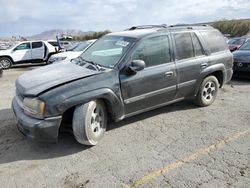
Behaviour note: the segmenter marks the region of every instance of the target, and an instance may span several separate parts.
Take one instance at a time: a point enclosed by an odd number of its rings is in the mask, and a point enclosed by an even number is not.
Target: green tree
[[[95,32],[90,34],[79,36],[75,36],[74,35],[73,40],[78,41],[82,41],[94,39],[97,39],[103,36],[104,35],[109,34],[107,33],[111,33],[111,31],[109,30],[104,30],[106,31]]]
[[[250,22],[245,20],[221,20],[213,23],[212,26],[216,28],[222,32],[224,34],[228,34],[232,37],[239,37],[247,34],[250,30]]]

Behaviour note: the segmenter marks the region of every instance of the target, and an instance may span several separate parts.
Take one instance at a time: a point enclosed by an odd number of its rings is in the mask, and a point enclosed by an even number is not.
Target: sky
[[[54,29],[76,29],[84,31],[99,31],[107,29],[114,31],[120,31],[135,25],[154,24],[166,24],[168,25],[180,23],[196,23],[207,22],[224,19],[229,19],[250,18],[250,0],[154,0],[69,0],[45,0],[41,1],[31,0],[0,0],[0,37],[13,36],[29,36],[41,33],[42,31]]]

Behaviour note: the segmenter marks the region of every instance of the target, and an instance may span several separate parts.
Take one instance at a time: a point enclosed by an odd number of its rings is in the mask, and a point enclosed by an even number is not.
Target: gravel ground
[[[59,143],[53,144],[36,143],[26,138],[18,132],[13,115],[10,108],[11,102],[15,92],[14,81],[21,74],[36,67],[22,67],[6,71],[0,81],[0,173],[1,187],[61,187],[65,188],[102,187],[209,187],[250,187],[250,80],[235,80],[221,89],[216,100],[213,105],[203,108],[199,108],[188,102],[181,102],[126,119],[118,123],[111,123],[109,129],[100,144],[94,147],[87,147],[77,144],[72,135],[64,133],[60,135]]]

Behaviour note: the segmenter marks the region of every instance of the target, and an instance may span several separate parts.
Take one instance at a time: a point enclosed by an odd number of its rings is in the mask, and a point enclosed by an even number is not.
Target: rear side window
[[[32,48],[40,48],[44,45],[43,44],[42,42],[32,42]]]
[[[200,33],[201,33],[203,37],[210,49],[211,53],[213,53],[226,50],[228,49],[228,47],[225,40],[223,36],[219,31],[214,30],[212,31],[200,31]]]
[[[166,63],[169,63],[171,60],[169,40],[169,37],[167,36],[157,36],[153,37],[144,39],[143,40],[136,49],[132,57],[133,60],[144,60],[146,67],[149,67],[158,65]]]
[[[193,43],[194,50],[195,52],[195,56],[199,56],[204,55],[204,51],[198,38],[195,33],[192,33]]]
[[[174,34],[174,35],[176,47],[176,59],[179,60],[190,58],[194,57],[195,56],[193,48],[192,40],[191,35],[190,33],[178,33]]]

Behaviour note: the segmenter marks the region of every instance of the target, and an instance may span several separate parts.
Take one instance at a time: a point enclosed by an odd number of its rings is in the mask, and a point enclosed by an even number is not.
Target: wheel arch
[[[206,77],[211,76],[211,75],[216,77],[219,83],[219,87],[221,88],[225,82],[225,71],[226,69],[224,64],[222,63],[218,64],[216,64],[208,67],[202,70],[200,79],[198,80],[194,91],[195,91],[195,97],[198,93],[199,89],[202,82]]]
[[[65,124],[69,125],[72,124],[73,115],[75,108],[79,105],[87,103],[92,100],[96,100],[98,99],[103,101],[107,109],[108,115],[109,118],[115,121],[117,121],[122,118],[124,114],[124,110],[123,103],[120,99],[112,90],[107,88],[103,88],[103,89],[96,90],[91,92],[84,93],[70,98],[62,102],[58,108],[59,109],[61,109],[63,115],[62,116],[62,121],[61,125]]]
[[[8,55],[1,55],[0,58],[6,58],[10,59],[12,64],[13,64],[14,61],[12,57]]]

